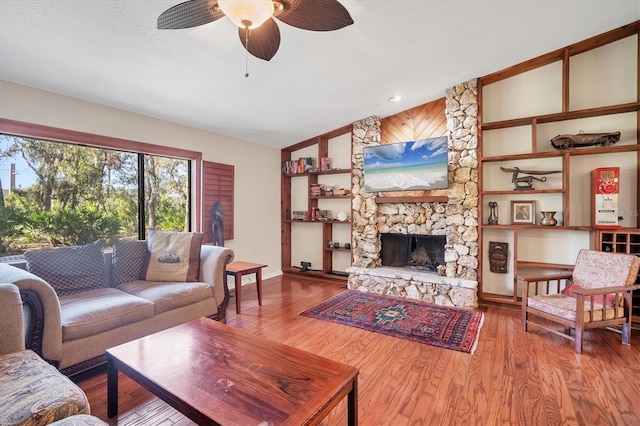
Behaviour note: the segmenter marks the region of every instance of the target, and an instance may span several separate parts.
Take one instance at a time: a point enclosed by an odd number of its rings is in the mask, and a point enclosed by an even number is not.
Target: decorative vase
[[[540,221],[540,225],[547,226],[555,226],[558,221],[553,216],[557,213],[554,211],[541,211],[542,217]]]
[[[488,219],[488,224],[493,225],[494,225],[498,224],[497,203],[498,202],[493,201],[488,203],[488,204],[490,208],[490,213]]]

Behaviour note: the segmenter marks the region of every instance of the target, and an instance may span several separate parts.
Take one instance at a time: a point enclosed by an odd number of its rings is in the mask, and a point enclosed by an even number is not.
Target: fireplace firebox
[[[446,239],[445,235],[420,235],[404,234],[380,233],[381,243],[381,261],[383,266],[396,267],[405,267],[423,270],[436,271],[438,265],[443,265]]]

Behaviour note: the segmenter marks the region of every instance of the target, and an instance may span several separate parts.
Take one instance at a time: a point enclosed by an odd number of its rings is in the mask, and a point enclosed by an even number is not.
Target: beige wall
[[[15,84],[0,80],[0,117],[15,120],[159,145],[169,146],[202,152],[203,160],[233,165],[235,169],[234,202],[234,239],[225,242],[226,246],[234,250],[237,259],[268,264],[264,272],[265,277],[280,274],[280,150],[149,117]]]

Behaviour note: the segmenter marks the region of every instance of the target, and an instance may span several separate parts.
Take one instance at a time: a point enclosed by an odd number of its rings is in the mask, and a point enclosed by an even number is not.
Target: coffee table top
[[[186,407],[192,418],[208,419],[220,424],[257,424],[261,422],[276,424],[305,424],[319,420],[351,390],[359,369],[307,352],[262,338],[206,318],[201,318],[106,350],[120,370],[142,384],[171,405],[183,412]]]

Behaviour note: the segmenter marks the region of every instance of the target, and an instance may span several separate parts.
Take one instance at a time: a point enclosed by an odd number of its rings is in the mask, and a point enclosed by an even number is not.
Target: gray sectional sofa
[[[11,283],[19,288],[25,307],[27,346],[67,375],[73,375],[105,362],[105,349],[201,317],[207,317],[224,322],[229,296],[226,280],[226,266],[234,257],[233,251],[223,247],[204,245],[196,239],[191,245],[192,254],[189,265],[189,275],[180,278],[162,269],[152,274],[149,258],[154,256],[151,241],[115,241],[113,252],[103,252],[103,244],[96,243],[85,246],[35,250],[24,255],[27,260],[26,269],[0,263],[0,283]],[[166,260],[160,267],[179,265],[171,249],[163,245],[161,258]]]

